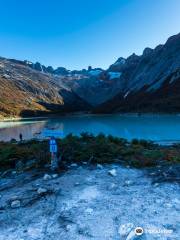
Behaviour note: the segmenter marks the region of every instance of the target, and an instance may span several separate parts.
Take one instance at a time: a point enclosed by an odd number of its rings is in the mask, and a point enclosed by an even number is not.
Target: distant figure
[[[19,136],[20,141],[24,140],[23,139],[22,133],[20,133]]]

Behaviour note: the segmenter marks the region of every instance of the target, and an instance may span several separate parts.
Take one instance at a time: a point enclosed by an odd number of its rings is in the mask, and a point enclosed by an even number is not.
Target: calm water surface
[[[57,131],[61,130],[65,136],[70,133],[76,134],[80,134],[82,132],[89,132],[95,134],[102,132],[108,135],[109,134],[120,137],[126,138],[129,140],[134,138],[151,140],[161,142],[175,142],[180,141],[180,115],[143,115],[139,116],[135,115],[127,115],[113,114],[111,115],[98,115],[64,116],[60,117],[56,119],[34,120],[28,120],[8,122],[0,122],[0,140],[7,141],[11,140],[12,138],[19,139],[19,134],[22,133],[24,139],[39,138],[43,138],[46,136],[44,134],[47,129],[53,129],[53,131]]]

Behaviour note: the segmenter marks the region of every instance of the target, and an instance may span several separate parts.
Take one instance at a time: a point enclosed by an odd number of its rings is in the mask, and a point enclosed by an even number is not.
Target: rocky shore
[[[48,170],[41,171],[35,170],[18,174],[14,172],[6,178],[1,178],[0,191],[0,240],[49,240],[53,239],[74,240],[114,240],[122,239],[126,240],[143,239],[153,240],[157,239],[168,240],[178,240],[180,235],[179,213],[180,205],[178,166],[174,167],[161,166],[140,170],[115,164],[105,164],[89,165],[85,161],[82,165],[74,164],[69,165],[66,171],[62,171],[56,174],[48,172]],[[140,226],[144,232],[140,237],[135,234],[135,229]]]
[[[157,240],[178,240],[180,233],[179,215],[180,207],[180,193],[179,189],[180,179],[180,149],[180,145],[162,146],[147,141],[134,139],[130,143],[124,139],[100,134],[96,136],[83,132],[80,137],[71,135],[57,141],[58,147],[62,151],[58,154],[59,166],[56,172],[50,172],[50,159],[48,142],[34,140],[17,142],[13,140],[8,143],[0,142],[0,160],[1,164],[0,175],[0,240],[50,240],[54,239],[69,240],[119,240],[134,240],[138,239]],[[135,235],[135,228],[141,231],[142,235]]]

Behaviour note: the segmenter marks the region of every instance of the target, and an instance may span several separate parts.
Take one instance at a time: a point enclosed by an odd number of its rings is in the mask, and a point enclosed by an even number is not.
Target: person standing
[[[24,140],[23,139],[22,133],[20,133],[19,136],[20,141]]]

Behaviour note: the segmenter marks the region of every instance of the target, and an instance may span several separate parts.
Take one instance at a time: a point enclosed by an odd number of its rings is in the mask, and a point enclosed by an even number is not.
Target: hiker
[[[24,140],[23,139],[22,133],[20,133],[19,136],[20,141]]]

